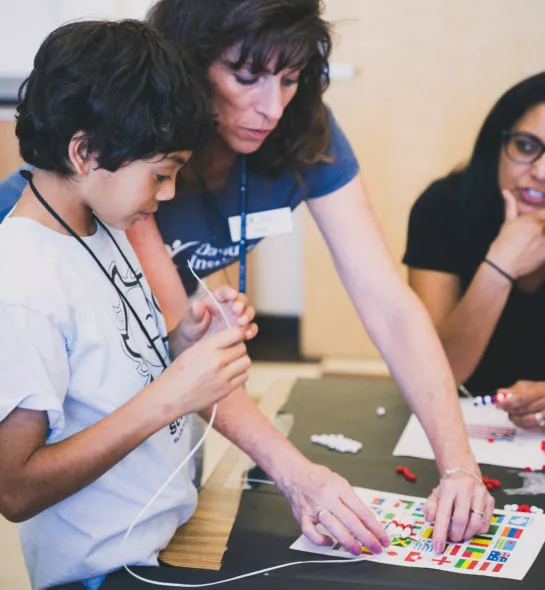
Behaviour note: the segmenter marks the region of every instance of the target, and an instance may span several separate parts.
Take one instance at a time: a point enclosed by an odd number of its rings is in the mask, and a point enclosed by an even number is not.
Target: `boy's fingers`
[[[242,343],[244,336],[243,330],[239,326],[234,326],[221,331],[210,338],[212,344],[220,348],[228,348],[232,346],[237,343]]]

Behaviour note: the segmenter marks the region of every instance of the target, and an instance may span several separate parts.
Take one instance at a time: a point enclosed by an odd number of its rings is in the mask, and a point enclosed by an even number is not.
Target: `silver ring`
[[[538,427],[542,427],[545,426],[545,417],[541,411],[539,411],[534,414],[534,416],[535,420]]]
[[[322,508],[317,512],[316,516],[316,520],[319,522],[320,522],[320,517],[322,512],[327,511],[327,509],[323,508]]]
[[[486,520],[486,516],[485,512],[471,508],[470,511],[474,513],[479,515],[484,522]]]

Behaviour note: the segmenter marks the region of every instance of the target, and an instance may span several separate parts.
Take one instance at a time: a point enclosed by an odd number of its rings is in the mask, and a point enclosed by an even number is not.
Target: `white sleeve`
[[[68,354],[63,335],[59,329],[48,317],[19,305],[0,304],[0,421],[4,420],[16,407],[47,412],[49,421],[50,435],[59,433],[64,427],[64,416],[63,405],[69,382],[69,369]]]

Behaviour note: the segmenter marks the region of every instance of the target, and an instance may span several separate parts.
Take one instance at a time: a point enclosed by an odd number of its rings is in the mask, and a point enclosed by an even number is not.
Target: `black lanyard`
[[[240,230],[239,253],[240,266],[239,283],[239,293],[246,293],[246,260],[247,256],[246,231],[247,198],[247,172],[246,157],[242,157],[241,166],[240,208]]]
[[[161,353],[157,348],[154,340],[146,329],[136,311],[92,250],[71,228],[54,210],[45,200],[34,185],[32,174],[29,170],[21,170],[20,173],[29,183],[31,189],[38,200],[44,207],[63,227],[90,255],[94,260],[108,280],[131,311],[139,326],[161,363],[164,370],[168,367]],[[138,275],[123,251],[117,242],[101,220],[94,216],[96,222],[105,230],[124,260],[133,275],[144,295],[145,300],[147,301],[147,297]],[[153,376],[150,369],[150,375],[152,381]]]

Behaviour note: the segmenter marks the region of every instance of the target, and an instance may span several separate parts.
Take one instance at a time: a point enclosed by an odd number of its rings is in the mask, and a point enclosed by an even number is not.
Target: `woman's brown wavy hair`
[[[231,66],[235,71],[248,63],[253,74],[262,73],[272,58],[276,58],[275,73],[287,68],[302,68],[296,94],[286,108],[277,126],[260,148],[248,157],[252,169],[271,178],[287,167],[298,176],[309,166],[321,161],[330,161],[326,155],[329,138],[328,113],[323,102],[323,94],[329,83],[328,59],[331,51],[330,26],[322,19],[323,5],[322,0],[160,0],[151,9],[147,17],[149,22],[165,36],[176,43],[197,63],[205,79],[211,64],[224,55],[227,49],[239,45],[241,49],[239,59]],[[190,171],[184,169],[184,178]]]

